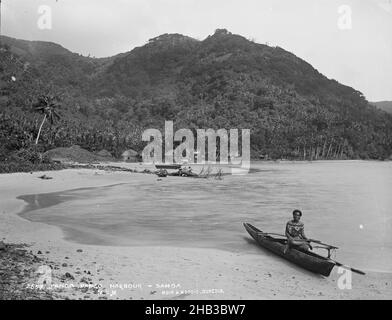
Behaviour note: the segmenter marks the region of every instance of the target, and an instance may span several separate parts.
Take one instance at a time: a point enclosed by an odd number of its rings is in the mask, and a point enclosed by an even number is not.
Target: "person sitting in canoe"
[[[302,251],[307,251],[312,249],[307,237],[305,236],[304,229],[304,224],[300,220],[302,216],[302,212],[299,210],[293,210],[293,219],[288,222],[287,221],[285,234],[288,240],[288,245],[285,250],[285,252],[292,247],[294,247]]]

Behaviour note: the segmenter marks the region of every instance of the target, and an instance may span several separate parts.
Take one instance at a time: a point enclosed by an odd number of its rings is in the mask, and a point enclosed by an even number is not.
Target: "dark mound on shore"
[[[31,285],[38,283],[39,274],[37,270],[39,266],[48,263],[43,259],[38,257],[25,249],[26,245],[6,244],[0,241],[0,300],[49,300],[56,299],[56,295],[51,291],[43,289],[36,289]]]
[[[76,162],[87,163],[113,160],[112,155],[101,155],[100,153],[96,154],[84,149],[77,145],[73,145],[72,147],[66,148],[63,147],[50,150],[45,153],[45,156],[48,156],[52,161],[69,162]]]

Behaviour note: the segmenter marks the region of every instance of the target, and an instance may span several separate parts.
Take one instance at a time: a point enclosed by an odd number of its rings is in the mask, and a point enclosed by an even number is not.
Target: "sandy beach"
[[[31,222],[16,215],[27,205],[17,196],[92,187],[106,186],[136,181],[156,183],[156,175],[86,169],[69,169],[54,172],[19,173],[0,175],[0,240],[10,244],[28,244],[25,249],[44,260],[36,262],[37,273],[33,276],[24,278],[20,286],[35,286],[40,278],[42,266],[50,265],[51,286],[45,286],[49,290],[53,290],[56,299],[277,299],[390,299],[392,295],[392,274],[369,272],[364,276],[352,274],[352,289],[339,289],[338,283],[340,275],[336,266],[328,279],[303,270],[261,249],[256,254],[238,253],[215,249],[149,246],[121,247],[79,244],[65,240],[63,232],[60,228],[43,223]],[[44,174],[51,176],[52,180],[42,180],[37,177]],[[255,244],[249,239],[250,246]]]

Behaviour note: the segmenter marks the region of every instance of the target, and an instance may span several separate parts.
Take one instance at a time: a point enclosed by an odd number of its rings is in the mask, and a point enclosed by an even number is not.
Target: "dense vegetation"
[[[378,102],[373,102],[372,104],[378,108],[382,110],[391,114],[392,114],[392,101],[382,101]]]
[[[114,57],[102,59],[82,57],[52,43],[24,41],[3,37],[3,46],[0,52],[0,128],[1,155],[8,155],[21,150],[29,150],[37,137],[43,114],[35,114],[33,107],[41,96],[55,96],[60,104],[60,119],[53,123],[47,122],[43,125],[37,148],[42,151],[76,144],[91,151],[105,149],[118,156],[126,149],[132,148],[140,151],[144,145],[140,139],[143,129],[152,127],[162,129],[165,120],[174,120],[176,128],[251,128],[252,157],[257,158],[260,154],[275,158],[306,159],[345,159],[349,158],[382,159],[390,157],[392,153],[392,116],[371,106],[360,92],[325,77],[306,62],[281,48],[257,44],[225,30],[217,30],[215,34],[202,41],[176,34],[160,36],[151,40],[144,46]]]

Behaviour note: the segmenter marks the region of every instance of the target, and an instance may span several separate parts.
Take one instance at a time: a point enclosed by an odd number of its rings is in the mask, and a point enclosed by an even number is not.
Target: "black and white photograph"
[[[142,312],[147,316],[214,315],[245,315],[248,300],[391,300],[392,289],[392,0],[0,0],[0,300],[130,300],[147,303]],[[162,302],[181,303],[200,301],[185,308],[162,306]]]

